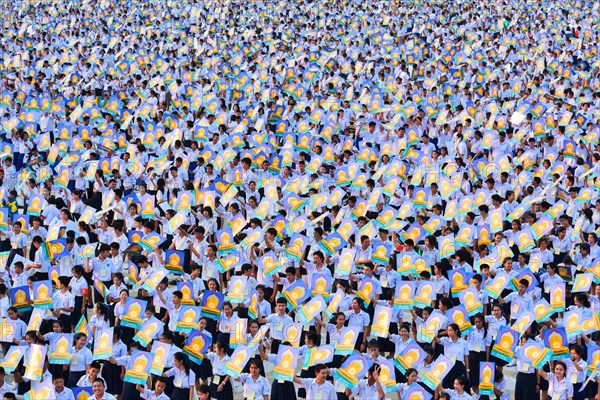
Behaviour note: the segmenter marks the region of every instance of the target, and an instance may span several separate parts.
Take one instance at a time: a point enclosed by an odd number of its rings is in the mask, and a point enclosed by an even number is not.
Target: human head
[[[105,392],[105,384],[103,379],[101,378],[97,378],[93,380],[92,385],[92,389],[94,394],[97,398],[101,398],[104,396]]]

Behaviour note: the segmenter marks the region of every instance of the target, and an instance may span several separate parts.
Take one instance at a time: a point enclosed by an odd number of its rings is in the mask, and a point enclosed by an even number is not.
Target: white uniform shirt
[[[269,381],[265,378],[259,375],[255,382],[250,373],[243,373],[239,375],[240,381],[243,385],[243,396],[248,399],[263,400],[265,397],[270,395],[271,387]]]
[[[71,349],[71,356],[70,371],[77,372],[81,372],[86,370],[86,366],[92,363],[93,357],[92,353],[87,347],[83,347],[81,350],[77,351],[74,346]]]
[[[352,394],[355,399],[359,400],[376,400],[380,398],[377,388],[377,382],[370,386],[367,379],[361,379],[358,383],[352,390]]]
[[[455,342],[448,337],[441,337],[440,342],[444,347],[444,355],[451,359],[453,361],[459,361],[464,363],[464,358],[469,355],[469,347],[467,343],[464,339],[460,338]]]
[[[270,331],[272,335],[273,339],[281,341],[285,340],[283,331],[285,326],[294,322],[289,315],[285,314],[281,317],[277,314],[272,314],[265,318],[267,322],[271,325]]]
[[[222,359],[215,353],[209,352],[206,357],[210,360],[212,366],[213,374],[215,376],[221,376],[225,375],[224,370],[226,363],[229,362],[230,358],[227,354]],[[214,377],[213,381],[214,384]]]
[[[370,317],[365,311],[361,310],[358,314],[354,310],[344,312],[345,316],[348,321],[348,327],[354,327],[358,328],[360,333],[364,332],[364,328],[370,325]]]
[[[567,398],[573,397],[573,391],[574,393],[573,384],[565,376],[562,381],[558,381],[556,375],[552,373],[547,373],[549,385],[548,392],[548,396],[553,399],[560,400],[567,400]]]
[[[336,400],[337,400],[337,396],[334,385],[327,381],[326,380],[323,384],[319,385],[314,378],[307,378],[305,379],[301,379],[301,386],[306,389],[306,398],[309,399]]]
[[[184,371],[186,370],[182,371],[178,368],[174,367],[165,372],[167,377],[174,377],[173,383],[176,388],[187,389],[194,385],[195,377],[195,373],[190,369],[188,374]]]

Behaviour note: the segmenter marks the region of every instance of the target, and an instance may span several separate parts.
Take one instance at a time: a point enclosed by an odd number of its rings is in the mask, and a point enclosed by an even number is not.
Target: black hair
[[[94,379],[92,383],[93,384],[98,382],[102,383],[103,386],[105,386],[105,382],[103,378],[98,377]]]
[[[457,333],[457,337],[461,338],[461,333],[460,329],[458,325],[454,323],[452,323],[447,326],[450,327]]]
[[[176,354],[175,352],[174,358],[183,363],[186,375],[189,375],[190,371],[190,368],[188,356],[185,353],[181,352],[177,352]]]
[[[99,370],[101,369],[101,364],[96,360],[95,360],[91,362],[90,367],[91,368],[93,368]]]
[[[157,376],[155,380],[156,382],[160,382],[166,385],[168,381],[169,380],[165,377],[161,376]]]
[[[314,371],[317,375],[321,370],[329,368],[324,364],[318,364],[314,366]]]
[[[205,384],[201,384],[198,389],[198,392],[202,394],[210,394],[211,392],[209,385]],[[315,369],[316,371],[316,366]],[[158,378],[157,381],[159,380]]]
[[[406,378],[407,378],[413,373],[417,373],[418,375],[418,371],[414,368],[408,368],[405,373]]]
[[[464,387],[466,384],[466,378],[463,376],[459,376],[455,378],[455,382],[456,380],[460,385]]]

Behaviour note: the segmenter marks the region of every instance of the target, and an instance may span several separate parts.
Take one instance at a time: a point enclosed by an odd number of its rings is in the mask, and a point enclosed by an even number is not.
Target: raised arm
[[[381,367],[378,367],[373,373],[373,377],[375,380],[378,393],[380,399],[384,399],[386,394],[383,388],[382,387],[380,382],[378,378],[379,378],[379,374]]]

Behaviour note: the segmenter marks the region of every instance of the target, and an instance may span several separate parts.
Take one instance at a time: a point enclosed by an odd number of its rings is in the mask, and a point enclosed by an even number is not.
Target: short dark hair
[[[98,382],[102,383],[103,386],[105,386],[105,382],[104,379],[97,377],[99,378],[95,378],[92,383],[93,384]]]
[[[524,286],[526,288],[530,287],[529,286],[529,281],[526,279],[524,278],[519,280],[519,284]]]
[[[90,363],[90,368],[92,368],[100,370],[101,369],[101,365],[98,361],[94,360],[96,361],[92,361],[91,365]]]
[[[201,384],[198,389],[198,392],[204,394],[210,394],[210,387],[206,384]],[[323,364],[320,364],[315,367],[315,371],[318,372],[317,368],[319,365],[323,365],[326,368]],[[157,381],[159,380],[158,378]],[[160,376],[159,378],[161,378]]]
[[[324,364],[316,364],[314,368],[315,373],[317,373],[318,374],[321,370],[329,368]]]

